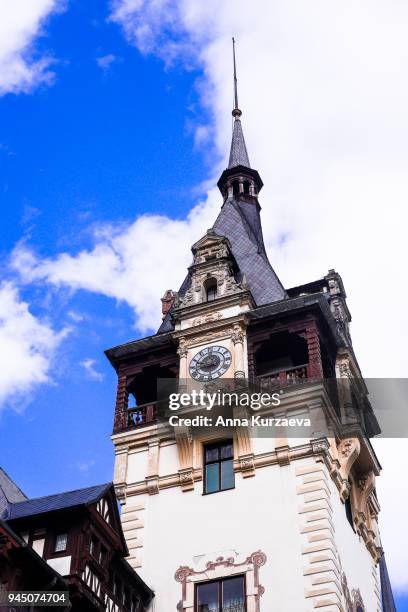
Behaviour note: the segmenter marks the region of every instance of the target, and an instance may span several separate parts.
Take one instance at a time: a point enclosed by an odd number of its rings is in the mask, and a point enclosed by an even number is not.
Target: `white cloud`
[[[110,53],[103,56],[97,57],[96,60],[97,65],[104,71],[108,70],[111,66],[118,58],[113,54]]]
[[[75,290],[83,289],[108,296],[129,304],[135,310],[137,326],[144,332],[156,328],[160,321],[161,305],[160,298],[166,289],[179,287],[191,258],[190,247],[194,236],[198,238],[209,227],[218,207],[214,197],[214,205],[209,215],[209,205],[205,207],[197,206],[185,221],[174,221],[162,216],[142,216],[129,226],[125,227],[105,226],[98,229],[95,235],[95,245],[93,249],[73,255],[65,252],[54,259],[39,259],[24,245],[18,245],[13,254],[12,265],[21,275],[25,282],[44,281],[59,286],[67,286]]]
[[[15,0],[11,2],[3,1],[0,5],[0,96],[9,93],[29,92],[41,83],[49,83],[54,79],[54,74],[50,68],[53,63],[51,57],[44,55],[40,56],[36,53],[34,45],[36,38],[42,34],[45,22],[51,14],[64,8],[66,0]]]
[[[90,378],[96,381],[100,382],[104,379],[104,375],[95,368],[96,361],[92,358],[88,358],[80,362],[80,364],[85,370],[89,378]]]
[[[82,461],[78,461],[76,464],[77,469],[81,472],[85,473],[89,471],[96,463],[96,461],[94,460],[86,460]]]
[[[45,321],[40,320],[31,313],[28,304],[20,299],[17,289],[10,283],[1,283],[0,291],[0,408],[10,405],[18,411],[22,410],[27,404],[34,390],[38,385],[51,382],[50,373],[54,357],[60,343],[69,330],[57,332]]]
[[[300,284],[321,276],[333,266],[343,275],[354,319],[353,332],[356,352],[366,376],[407,376],[408,356],[400,333],[407,328],[406,237],[408,190],[406,171],[408,163],[408,83],[405,77],[408,60],[408,4],[395,0],[385,3],[368,1],[338,3],[322,0],[311,3],[300,0],[259,0],[250,11],[245,0],[208,0],[204,4],[191,0],[114,0],[111,19],[122,26],[128,40],[144,53],[156,53],[169,64],[175,61],[202,65],[204,81],[199,88],[215,122],[209,126],[197,125],[197,143],[201,141],[207,126],[216,135],[216,149],[225,162],[229,147],[232,91],[230,37],[237,36],[240,105],[244,112],[243,121],[251,162],[260,172],[265,184],[261,199],[264,230],[271,261],[286,286]],[[28,281],[42,281],[100,293],[128,303],[133,308],[142,331],[159,324],[160,298],[166,288],[177,288],[190,257],[190,244],[210,226],[221,201],[213,188],[200,206],[193,209],[184,222],[156,216],[138,218],[130,227],[109,227],[96,234],[94,248],[77,254],[64,253],[52,259],[42,260],[20,245],[14,254],[14,264]],[[395,525],[404,524],[404,504],[395,504],[390,491],[399,489],[401,469],[393,471],[393,459],[407,457],[395,440],[382,457],[384,543],[393,580],[399,588],[407,584],[401,568],[408,565],[408,552],[401,549]],[[214,161],[214,176],[223,168]]]

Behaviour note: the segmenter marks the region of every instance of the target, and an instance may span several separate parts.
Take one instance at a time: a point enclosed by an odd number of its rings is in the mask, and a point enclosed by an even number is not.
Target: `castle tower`
[[[221,210],[213,226],[192,247],[193,261],[178,292],[168,290],[163,297],[163,321],[156,334],[106,351],[118,377],[113,439],[115,450],[115,487],[122,506],[122,523],[130,555],[128,560],[155,592],[154,612],[276,612],[337,611],[372,612],[381,611],[378,563],[382,554],[377,525],[378,505],[374,482],[381,469],[369,439],[379,432],[351,343],[349,324],[351,318],[341,277],[332,269],[323,278],[285,290],[268,259],[262,235],[259,196],[263,184],[258,172],[251,168],[243,133],[234,72],[235,100],[233,133],[228,167],[217,182],[222,195]],[[234,382],[242,389],[280,390],[279,405],[258,409],[258,414],[287,421],[300,415],[311,418],[310,435],[295,435],[288,426],[275,429],[275,435],[265,434],[251,424],[227,428],[170,425],[168,415],[160,413],[157,380],[171,379],[184,390],[195,382],[205,389],[222,382]],[[235,405],[232,413],[249,420],[251,409]],[[187,405],[177,416],[190,413]],[[209,414],[204,406],[197,414]]]

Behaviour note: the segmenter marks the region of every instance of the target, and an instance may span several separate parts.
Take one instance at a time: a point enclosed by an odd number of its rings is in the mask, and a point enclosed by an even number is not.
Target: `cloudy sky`
[[[353,318],[354,346],[364,374],[369,377],[404,377],[408,370],[404,336],[407,328],[406,237],[408,193],[407,169],[408,155],[408,5],[400,0],[343,2],[329,0],[257,0],[250,5],[242,0],[169,0],[88,0],[17,0],[0,6],[0,192],[2,196],[2,262],[0,282],[0,434],[13,442],[2,448],[4,466],[31,496],[111,478],[112,450],[109,442],[115,379],[102,353],[105,348],[154,331],[160,320],[160,298],[166,288],[178,288],[190,259],[190,246],[212,224],[221,202],[215,183],[226,162],[231,132],[232,83],[230,36],[237,37],[240,106],[251,164],[258,169],[265,183],[261,201],[265,239],[272,264],[287,288],[320,277],[331,267],[342,273]],[[401,546],[400,526],[404,518],[408,495],[403,488],[406,443],[393,440],[375,444],[384,471],[378,486],[382,509],[382,534],[394,585],[401,593],[408,592],[408,547]]]

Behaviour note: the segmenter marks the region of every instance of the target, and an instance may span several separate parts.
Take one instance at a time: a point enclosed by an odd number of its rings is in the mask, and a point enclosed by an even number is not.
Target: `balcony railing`
[[[308,364],[297,366],[258,376],[256,378],[260,385],[261,389],[267,391],[285,387],[304,382],[308,379]]]
[[[151,402],[145,404],[128,409],[127,414],[127,420],[126,427],[138,427],[142,426],[147,425],[156,421],[157,415],[157,408],[158,402]]]

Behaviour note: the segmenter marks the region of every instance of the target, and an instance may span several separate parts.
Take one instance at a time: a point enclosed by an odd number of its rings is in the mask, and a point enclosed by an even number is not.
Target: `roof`
[[[10,503],[14,503],[23,501],[28,499],[27,497],[5,471],[3,468],[0,468],[0,518],[4,518],[7,513],[8,508]]]
[[[245,277],[246,283],[257,306],[260,306],[285,299],[288,297],[282,284],[270,263],[264,245],[259,204],[251,199],[247,200],[243,197],[229,197],[225,202],[212,228],[217,235],[226,237],[229,241],[232,253],[236,261],[242,277]],[[174,328],[171,319],[171,311],[169,311],[158,329],[158,333],[170,332]],[[188,274],[177,293],[182,297],[191,284],[191,278]]]
[[[172,341],[170,333],[164,333],[164,332],[173,330],[173,326],[171,322],[171,316],[169,312],[163,321],[162,325],[159,330],[160,334],[156,334],[143,338],[134,340],[126,343],[106,350],[105,354],[113,365],[116,359],[126,357],[126,355],[133,355],[136,349],[139,353],[139,351],[156,349],[161,347],[165,347]],[[169,320],[170,324],[170,329],[163,329]]]
[[[287,297],[285,290],[269,261],[264,246],[260,215],[260,208],[257,203],[240,198],[231,197],[226,200],[214,224],[213,228],[216,233],[224,236],[230,241],[232,252],[241,272],[246,277],[246,282],[257,306],[280,300]]]
[[[229,160],[228,169],[236,167],[241,165],[250,168],[250,164],[240,119],[237,116],[234,121],[234,122],[231,146]]]
[[[112,487],[112,483],[108,483],[62,493],[36,498],[9,504],[6,520],[11,520],[34,515],[90,504],[97,501]]]

